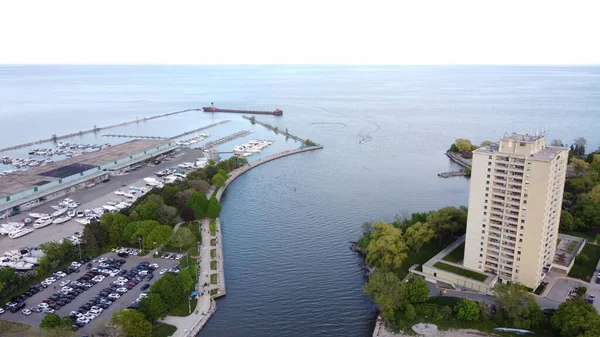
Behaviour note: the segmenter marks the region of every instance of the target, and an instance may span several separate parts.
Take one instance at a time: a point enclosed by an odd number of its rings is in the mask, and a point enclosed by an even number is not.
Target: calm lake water
[[[600,67],[206,67],[94,66],[82,67],[42,66],[38,67],[2,66],[0,70],[0,147],[80,130],[166,112],[205,106],[213,100],[218,107],[258,109],[284,109],[284,117],[258,116],[264,121],[323,144],[325,149],[284,158],[254,169],[234,182],[226,192],[222,216],[227,298],[218,301],[218,309],[200,336],[371,336],[376,310],[362,291],[363,279],[359,258],[349,250],[348,241],[359,238],[361,222],[375,219],[392,220],[395,215],[429,210],[448,205],[467,205],[469,181],[463,178],[439,179],[436,173],[457,169],[443,154],[456,137],[469,138],[478,143],[485,139],[496,140],[506,132],[534,132],[545,129],[549,139],[558,138],[569,144],[578,136],[587,138],[590,150],[600,146]],[[254,134],[219,147],[225,151],[247,139],[258,138],[276,141],[263,155],[298,146],[292,142],[251,124],[234,114],[208,114],[194,112],[134,125],[105,132],[169,136],[228,118],[231,122],[207,131],[217,138],[246,128]],[[104,143],[116,140],[89,134],[71,142]],[[28,157],[21,150],[10,155]]]

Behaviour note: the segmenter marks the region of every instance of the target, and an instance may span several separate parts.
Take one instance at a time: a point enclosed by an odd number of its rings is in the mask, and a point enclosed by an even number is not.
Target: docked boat
[[[13,238],[13,239],[21,237],[26,235],[34,231],[34,229],[33,228],[29,228],[25,227],[23,228],[13,232],[9,233],[9,238]]]
[[[54,217],[59,217],[68,212],[68,208],[62,208],[58,210],[51,215]]]
[[[49,214],[41,213],[29,213],[28,215],[33,218],[40,218],[47,217],[51,216]]]
[[[67,215],[63,215],[63,216],[57,218],[53,220],[53,223],[56,224],[61,224],[66,222],[70,220],[71,218],[71,217]]]
[[[53,222],[52,218],[48,217],[44,217],[36,220],[33,224],[33,228],[37,229],[45,227],[53,223]]]
[[[71,218],[76,216],[76,209],[69,209],[67,213],[68,216],[71,217]]]
[[[86,218],[79,218],[75,219],[75,221],[83,225],[86,225],[90,223],[90,220]]]
[[[78,218],[83,218],[84,216],[84,212],[82,211],[78,211],[77,210],[76,215]]]

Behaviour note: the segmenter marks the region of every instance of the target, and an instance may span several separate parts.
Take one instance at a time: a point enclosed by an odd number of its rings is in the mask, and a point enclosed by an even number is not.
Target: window
[[[487,209],[487,206],[484,206],[484,209]],[[487,202],[487,201],[486,200],[486,202]]]
[[[520,255],[521,255],[521,251],[517,251],[517,254]]]
[[[144,154],[148,153],[146,152],[148,151],[144,151]]]
[[[482,247],[484,243],[482,242],[480,242],[480,244]]]
[[[8,196],[8,198],[7,196],[5,200],[8,202],[10,201],[10,196]]]
[[[490,177],[490,175],[487,175],[488,180]]]
[[[35,187],[34,190],[34,192],[38,192],[38,187]]]
[[[485,234],[485,230],[482,230],[482,234]]]
[[[483,212],[483,215],[487,215],[487,212]]]
[[[486,184],[489,185],[490,181],[486,181]]]
[[[486,199],[485,198],[484,203],[488,203],[488,200]],[[486,205],[486,207],[487,207],[487,206]]]
[[[114,165],[118,164],[117,163],[117,161],[114,161]]]
[[[84,175],[82,171],[80,174],[80,176],[83,176]]]
[[[483,257],[483,254],[478,255],[481,257]]]
[[[486,187],[486,191],[489,191],[489,187]]]
[[[483,223],[482,228],[485,228],[487,226],[484,224]]]
[[[133,159],[133,156],[130,156],[130,159]]]
[[[488,167],[487,172],[491,172],[491,168],[489,168]]]
[[[518,144],[522,147],[526,146],[526,143],[522,142],[521,142]]]
[[[523,240],[521,239],[519,239],[519,242],[523,242]]]
[[[492,159],[492,155],[489,155],[489,159]]]
[[[491,166],[492,163],[490,162],[488,162],[488,166]]]
[[[485,193],[485,197],[488,197],[488,193]]]
[[[59,179],[58,182],[60,185],[62,183],[62,179]]]
[[[483,250],[483,248],[480,248],[481,253]]]
[[[523,230],[524,228],[524,226],[520,226],[520,229]]]

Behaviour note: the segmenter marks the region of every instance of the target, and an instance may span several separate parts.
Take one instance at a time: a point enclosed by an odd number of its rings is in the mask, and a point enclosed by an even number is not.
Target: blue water
[[[200,336],[370,336],[374,324],[375,308],[362,292],[363,277],[357,256],[350,252],[348,241],[358,239],[362,221],[374,219],[391,220],[396,215],[468,203],[468,180],[463,178],[439,179],[437,173],[457,168],[442,154],[458,136],[478,141],[499,139],[505,132],[534,132],[545,129],[549,139],[558,138],[569,144],[577,137],[586,137],[589,150],[600,146],[600,67],[313,67],[303,66],[269,67],[213,67],[99,66],[77,67],[49,66],[36,67],[0,66],[0,147],[78,130],[171,111],[200,107],[214,101],[217,106],[244,109],[284,109],[284,117],[262,116],[257,118],[324,144],[325,149],[278,160],[256,168],[234,182],[226,192],[222,217],[227,297],[218,301],[218,310]],[[215,138],[247,128],[254,132],[248,137],[275,140],[271,153],[297,145],[246,121],[238,115],[195,112],[107,131],[168,136],[228,118],[232,122],[207,131]],[[108,137],[82,136],[81,142],[106,143]],[[222,145],[223,152],[240,143],[243,139]]]

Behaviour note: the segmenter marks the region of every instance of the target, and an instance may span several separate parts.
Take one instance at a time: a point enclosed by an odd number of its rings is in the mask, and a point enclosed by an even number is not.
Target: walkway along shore
[[[202,234],[202,242],[199,248],[200,255],[198,263],[200,265],[198,277],[197,291],[201,294],[203,290],[207,292],[199,297],[195,311],[187,317],[180,317],[168,316],[164,319],[158,321],[176,326],[177,330],[171,337],[196,337],[217,309],[214,299],[225,295],[226,291],[224,273],[224,260],[222,250],[222,234],[220,218],[215,219],[216,228],[215,235],[210,235],[210,219],[204,219],[200,221],[200,231]],[[218,189],[214,197],[220,201],[227,187],[236,179],[253,168],[273,160],[299,153],[322,149],[322,146],[310,146],[281,152],[261,159],[255,162],[247,164],[229,173],[230,175],[224,186]],[[211,270],[211,261],[216,261],[216,270]],[[211,275],[216,274],[216,284],[211,282]],[[207,197],[210,197],[215,191],[211,188],[207,193]],[[216,290],[215,295],[210,295],[210,290]],[[206,282],[209,286],[204,289],[202,288]],[[210,252],[214,250],[214,257]]]
[[[31,146],[38,144],[55,141],[91,133],[96,133],[103,130],[114,128],[147,121],[159,118],[167,117],[173,115],[179,114],[192,111],[201,111],[201,109],[196,108],[192,109],[189,109],[178,111],[141,118],[137,118],[134,120],[124,122],[101,127],[95,127],[91,129],[83,130],[73,133],[62,135],[55,135],[49,138],[31,142],[16,145],[3,148],[0,149],[0,153],[1,152],[18,149]]]

